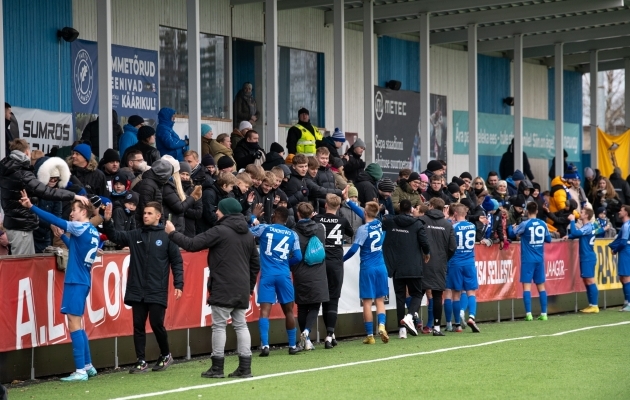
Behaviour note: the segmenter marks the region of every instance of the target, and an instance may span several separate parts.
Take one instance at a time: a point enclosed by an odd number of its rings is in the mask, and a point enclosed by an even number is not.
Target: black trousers
[[[298,312],[298,321],[301,332],[307,329],[312,332],[312,328],[317,319],[321,303],[311,303],[309,304],[297,304]]]
[[[431,290],[432,294],[433,301],[433,305],[434,327],[439,327],[441,324],[441,320],[443,308],[442,299],[443,291],[439,290]]]
[[[409,313],[413,315],[418,312],[419,308],[420,308],[423,294],[422,289],[421,278],[394,278],[393,282],[396,299],[397,319],[400,327],[403,326],[401,322],[405,315],[406,297],[406,291],[408,290],[411,301],[409,308]]]
[[[327,333],[330,337],[334,332],[337,321],[338,316],[338,312],[339,298],[331,298],[328,302],[322,303],[322,314],[325,326],[326,326]]]
[[[167,332],[164,326],[164,322],[166,307],[156,303],[135,302],[131,303],[133,316],[134,338],[134,344],[137,358],[140,360],[145,360],[146,334],[145,328],[147,317],[149,318],[150,325],[154,333],[160,349],[161,355],[165,356],[170,353]]]

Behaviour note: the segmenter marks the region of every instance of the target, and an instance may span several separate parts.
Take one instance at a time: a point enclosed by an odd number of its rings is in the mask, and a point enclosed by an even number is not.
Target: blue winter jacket
[[[158,123],[156,131],[156,146],[161,156],[170,155],[179,161],[183,163],[183,150],[186,144],[173,129],[174,122],[171,119],[175,112],[175,110],[170,108],[162,108],[158,114]]]
[[[129,124],[125,124],[123,127],[123,133],[119,139],[118,147],[119,149],[119,154],[124,156],[126,149],[134,145],[138,142],[137,136],[138,130],[137,128]]]

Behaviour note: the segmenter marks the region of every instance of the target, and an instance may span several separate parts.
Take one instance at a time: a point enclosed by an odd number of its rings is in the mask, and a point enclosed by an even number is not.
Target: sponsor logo
[[[162,241],[160,240],[156,240],[155,244],[158,246],[161,246],[162,245]]]
[[[74,61],[73,72],[73,78],[75,86],[75,91],[77,98],[81,104],[86,104],[91,100],[94,87],[94,73],[91,59],[88,52],[84,49],[83,49],[78,52]]]

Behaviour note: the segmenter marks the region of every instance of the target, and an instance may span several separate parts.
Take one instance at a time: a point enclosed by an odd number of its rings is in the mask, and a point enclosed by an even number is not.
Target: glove
[[[493,242],[489,239],[486,238],[482,239],[480,243],[486,245],[488,247],[492,246]]]
[[[308,197],[310,192],[309,193],[309,189],[306,187],[302,187],[301,192],[304,197]]]
[[[510,243],[507,239],[499,243],[501,251],[502,250],[508,250],[509,248]]]

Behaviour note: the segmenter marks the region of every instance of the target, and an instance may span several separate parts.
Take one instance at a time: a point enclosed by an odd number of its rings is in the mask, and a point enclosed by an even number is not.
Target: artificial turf
[[[630,382],[625,379],[630,348],[626,343],[630,324],[626,324],[579,331],[556,336],[542,336],[584,328],[630,321],[630,314],[610,309],[596,314],[570,314],[550,316],[549,321],[522,321],[480,324],[481,334],[472,334],[469,328],[462,333],[447,333],[445,337],[419,336],[401,340],[392,332],[389,344],[364,345],[358,340],[341,341],[333,350],[325,350],[321,344],[316,346],[316,351],[290,356],[285,348],[273,350],[268,358],[260,358],[254,353],[252,372],[256,378],[286,372],[306,371],[254,380],[202,379],[199,374],[208,368],[210,360],[206,358],[178,362],[165,371],[131,376],[126,370],[100,374],[88,382],[62,383],[55,379],[34,384],[9,386],[9,399],[60,399],[79,398],[104,399],[158,392],[199,385],[223,384],[157,396],[176,399],[222,398],[273,398],[346,399],[422,397],[513,398],[537,398],[607,399],[630,398]],[[237,368],[237,356],[228,356],[225,362],[225,375]],[[377,359],[373,362],[312,371],[311,369]],[[441,350],[452,350],[377,361],[383,358]],[[494,343],[490,342],[524,337],[532,338]]]

